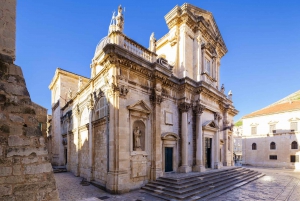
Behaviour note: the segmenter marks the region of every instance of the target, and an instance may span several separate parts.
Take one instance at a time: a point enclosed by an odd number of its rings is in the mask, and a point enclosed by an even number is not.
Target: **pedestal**
[[[184,173],[192,172],[190,171],[192,170],[190,166],[186,165],[179,167],[179,172]]]

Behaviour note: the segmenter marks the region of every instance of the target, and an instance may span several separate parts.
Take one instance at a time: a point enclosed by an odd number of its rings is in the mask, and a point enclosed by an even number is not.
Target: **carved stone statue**
[[[67,99],[68,101],[72,99],[72,90],[69,88],[67,96]]]
[[[81,90],[82,86],[82,79],[83,78],[79,77],[78,84],[78,92]]]
[[[117,31],[123,32],[124,22],[123,14],[122,13],[122,9],[121,4],[118,8],[118,15],[115,17],[116,21],[116,27]]]
[[[135,142],[134,146],[134,150],[136,151],[141,150],[141,140],[140,142],[141,135],[141,131],[139,127],[136,127],[133,133],[134,135],[134,142]]]
[[[225,92],[225,88],[223,83],[221,87],[221,92],[224,93]]]
[[[156,52],[156,40],[154,36],[154,32],[153,32],[150,37],[149,46],[149,50],[153,52]]]
[[[232,100],[232,93],[231,89],[228,93],[228,99],[231,100]]]

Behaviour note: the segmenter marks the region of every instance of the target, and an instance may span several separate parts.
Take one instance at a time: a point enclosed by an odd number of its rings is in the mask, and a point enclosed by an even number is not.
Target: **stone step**
[[[185,177],[179,178],[181,179],[176,178],[177,182],[172,182],[169,180],[161,180],[161,177],[159,182],[155,181],[148,184],[142,188],[145,192],[165,200],[192,200],[203,199],[209,196],[217,195],[221,193],[224,193],[239,187],[258,178],[262,176],[261,174],[255,171],[243,168],[236,170],[232,169],[229,171],[220,171],[220,174],[213,173],[207,172],[204,177],[206,179],[200,180],[198,178],[198,183],[194,182],[186,183],[187,182],[181,183],[180,181],[185,179]]]
[[[229,178],[226,178],[226,180],[222,179],[222,182],[210,183],[197,188],[198,187],[191,189],[181,194],[175,191],[166,191],[166,189],[158,189],[146,187],[142,189],[146,190],[145,189],[152,192],[172,198],[183,200],[196,195],[197,194],[204,193],[211,190],[219,187],[226,186],[226,184],[231,185],[233,185],[228,183],[232,183],[238,180],[242,180],[245,177],[252,177],[256,175],[253,175],[258,173],[253,172],[255,173],[252,173],[248,176],[241,176]]]
[[[210,175],[219,174],[223,172],[228,172],[236,170],[241,170],[245,168],[238,167],[234,167],[232,168],[225,169],[223,170],[221,169],[208,171],[206,172],[201,172],[189,175],[189,173],[187,174],[183,173],[179,173],[180,176],[177,177],[167,176],[160,177],[159,179],[161,179],[165,181],[175,182],[179,182],[184,180],[193,179],[194,177]]]
[[[174,192],[179,193],[189,190],[187,189],[191,189],[204,186],[205,185],[208,183],[212,183],[216,182],[221,181],[224,179],[220,177],[228,177],[226,178],[236,177],[239,175],[246,174],[250,172],[252,172],[248,170],[244,170],[243,172],[235,172],[228,174],[223,174],[220,176],[216,176],[208,178],[205,178],[201,180],[199,179],[189,183],[182,185],[177,185],[171,184],[173,185],[168,184],[164,185],[164,183],[160,182],[151,182],[146,185],[154,188],[163,189],[169,191],[176,191]]]
[[[240,182],[234,185],[218,191],[218,192],[213,193],[201,199],[202,200],[209,200],[211,199],[219,196],[230,191],[240,187],[249,183],[266,175],[264,174],[260,174],[260,173],[254,177],[248,178],[250,179],[245,180],[242,182]]]
[[[253,173],[253,174],[241,177],[237,179],[238,178],[231,178],[226,181],[222,182],[221,182],[216,185],[211,186],[211,188],[206,188],[201,191],[198,191],[198,193],[194,192],[187,194],[184,195],[187,196],[182,199],[186,200],[188,198],[193,198],[190,200],[195,200],[195,196],[199,198],[201,198],[210,195],[219,191],[226,188],[237,185],[235,188],[236,188],[240,187],[238,185],[239,183],[243,183],[246,180],[256,177],[259,173]]]
[[[221,172],[220,174],[216,174],[199,176],[193,178],[186,181],[185,179],[183,182],[178,182],[176,183],[168,181],[165,181],[159,178],[159,179],[148,184],[153,184],[157,186],[162,186],[167,187],[172,186],[179,189],[184,188],[188,186],[196,184],[207,181],[212,179],[221,177],[226,175],[226,176],[239,174],[240,173],[247,172],[248,170],[246,169],[244,169],[239,171]]]

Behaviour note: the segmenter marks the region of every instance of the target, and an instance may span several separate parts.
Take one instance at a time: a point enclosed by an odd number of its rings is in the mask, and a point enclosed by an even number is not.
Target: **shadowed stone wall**
[[[59,200],[54,177],[51,165],[48,160],[48,154],[42,133],[38,126],[35,109],[31,101],[22,72],[21,68],[13,63],[15,56],[15,30],[16,0],[1,0],[0,7],[0,100],[0,200],[12,200],[16,201],[27,200],[33,201],[42,200]]]

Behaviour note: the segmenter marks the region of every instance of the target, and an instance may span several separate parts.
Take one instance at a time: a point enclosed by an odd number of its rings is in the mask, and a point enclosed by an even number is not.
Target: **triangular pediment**
[[[149,106],[142,100],[141,100],[136,103],[132,105],[127,106],[128,110],[130,110],[144,113],[149,114],[151,113],[151,110]]]
[[[206,121],[202,126],[203,129],[206,130],[217,130],[219,128],[217,124],[216,124],[214,120],[209,120],[211,121]]]

